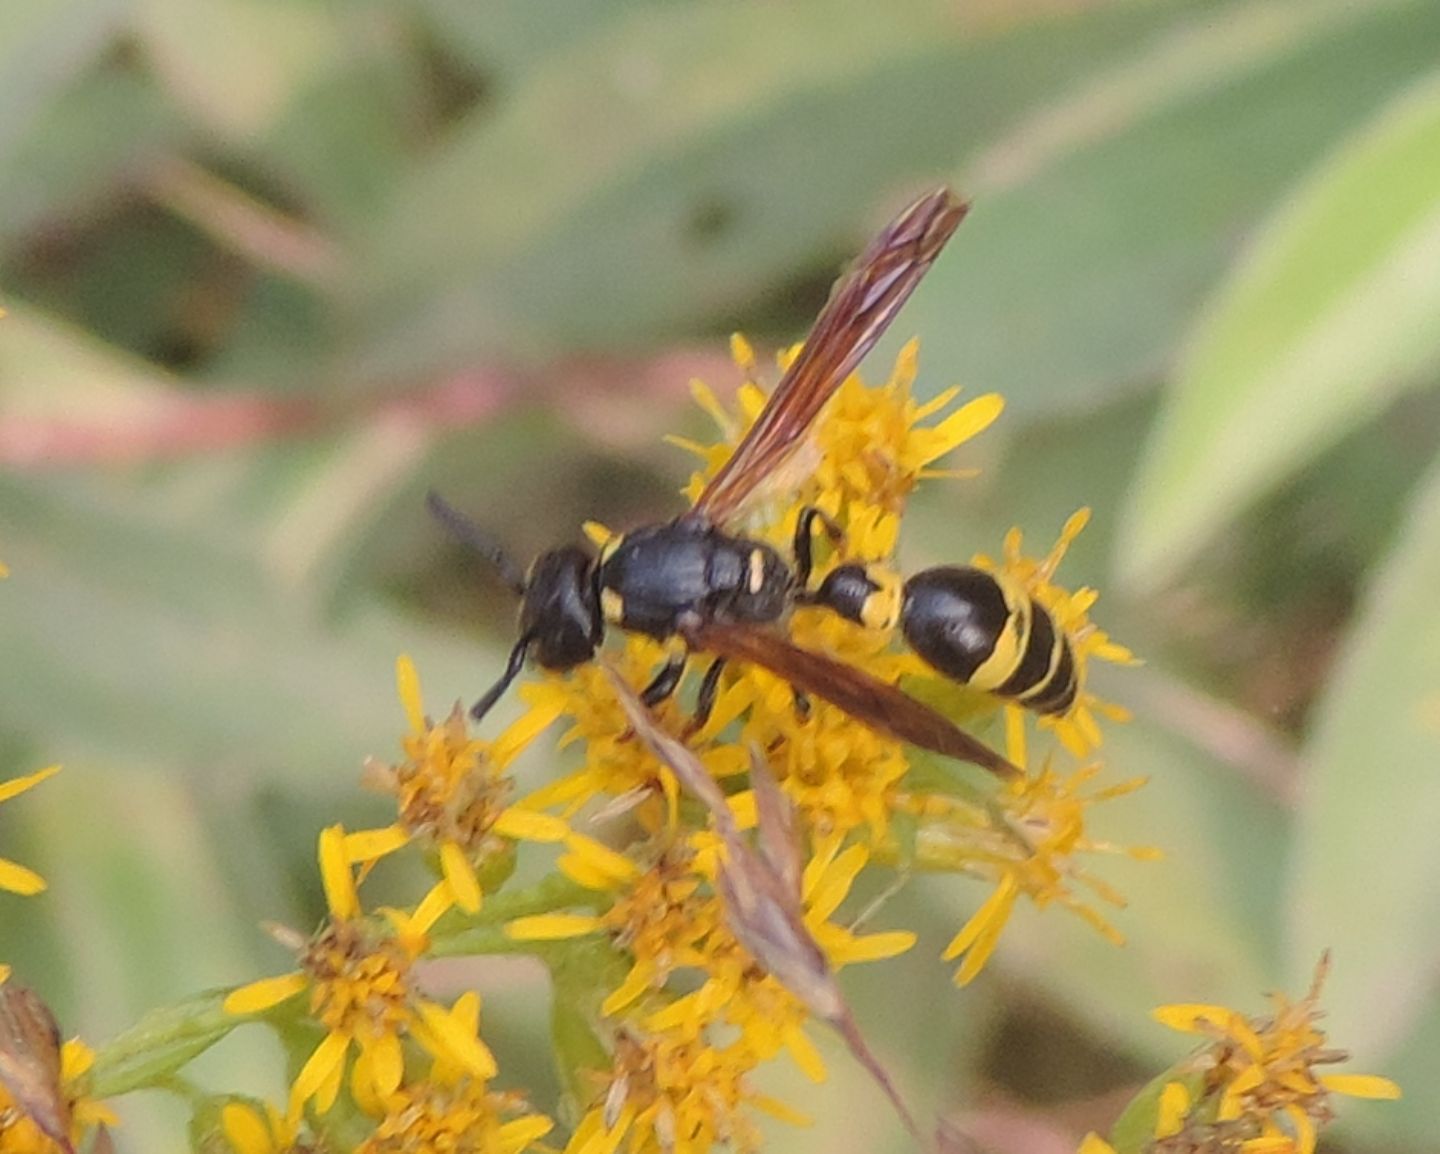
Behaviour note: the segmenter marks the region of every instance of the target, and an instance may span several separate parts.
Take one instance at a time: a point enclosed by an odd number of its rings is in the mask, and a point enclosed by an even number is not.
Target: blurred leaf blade
[[[1440,165],[1440,75],[1404,96],[1337,152],[1271,222],[1257,247],[1215,299],[1177,380],[1134,490],[1123,560],[1129,579],[1151,584],[1171,574],[1232,516],[1384,403],[1396,385],[1420,379],[1420,369],[1438,357],[1432,335],[1440,318]]]
[[[0,167],[8,166],[10,149],[30,129],[52,99],[98,54],[121,27],[121,18],[130,0],[9,0],[0,7]]]
[[[589,39],[541,65],[500,108],[477,110],[418,171],[377,228],[372,263],[383,272],[360,293],[359,318],[374,335],[362,357],[366,376],[406,371],[498,349],[535,357],[562,348],[619,346],[736,308],[804,260],[838,260],[851,242],[839,240],[880,199],[903,200],[907,186],[929,182],[1032,103],[1123,54],[1126,39],[1164,27],[1184,5],[1103,5],[1080,15],[1033,14],[968,20],[933,0],[908,0],[884,11],[865,4],[689,4],[604,25]],[[929,108],[955,109],[954,116],[918,115]]]
[[[1440,471],[1435,471],[1421,491],[1391,554],[1379,565],[1307,744],[1308,774],[1288,874],[1289,927],[1286,962],[1290,985],[1300,985],[1323,949],[1333,949],[1335,964],[1324,995],[1334,1035],[1365,1061],[1381,1058],[1406,1036],[1423,999],[1432,996],[1431,968],[1440,944],[1440,927],[1432,915],[1440,896],[1440,844],[1434,836],[1440,810],[1440,619],[1434,611],[1435,591],[1440,588]]]
[[[17,733],[50,734],[56,756],[107,754],[134,763],[191,761],[240,767],[256,778],[352,780],[364,756],[393,747],[398,722],[391,673],[397,654],[412,652],[420,666],[452,698],[468,693],[492,666],[478,646],[440,636],[372,606],[352,611],[342,629],[329,625],[264,574],[239,544],[201,540],[162,509],[148,513],[76,486],[68,495],[0,477],[0,499],[7,511],[5,551],[11,573],[0,608],[10,659],[0,673],[0,723]]]
[[[1026,150],[1037,123],[1023,123],[1018,140],[1000,140],[979,159],[976,177],[1001,188],[979,198],[965,230],[913,299],[893,336],[921,333],[928,358],[961,382],[1002,390],[1013,414],[1073,412],[1145,386],[1171,362],[1196,308],[1232,259],[1235,237],[1343,136],[1416,76],[1430,72],[1440,45],[1440,8],[1411,0],[1367,6],[1302,3],[1189,7],[1159,35],[1134,39],[1115,74],[1094,76],[1045,112],[1038,129],[1059,134],[1046,120],[1078,115],[1039,164],[1029,160],[1017,185],[1004,170],[1006,148]],[[1259,44],[1238,52],[1245,33]],[[1154,60],[1177,62],[1169,70],[1154,67]]]
[[[210,129],[238,142],[255,138],[312,83],[333,66],[340,52],[338,15],[324,5],[267,3],[262,0],[135,0],[132,18],[137,35],[158,72],[165,78],[178,104]]]

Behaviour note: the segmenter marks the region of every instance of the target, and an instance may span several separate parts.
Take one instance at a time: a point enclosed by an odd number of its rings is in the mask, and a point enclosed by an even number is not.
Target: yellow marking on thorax
[[[1020,665],[1028,645],[1032,624],[1032,604],[1028,596],[1020,586],[1003,574],[990,574],[1002,591],[1008,610],[1008,617],[989,657],[979,665],[968,684],[977,689],[992,690],[1005,683]]]
[[[879,631],[893,630],[899,620],[903,589],[903,584],[898,573],[882,565],[866,565],[866,577],[878,588],[867,596],[861,608],[861,624],[868,629]]]
[[[600,604],[604,619],[613,624],[620,624],[624,617],[624,603],[623,596],[614,589],[606,587],[600,590]]]
[[[748,561],[748,591],[752,594],[758,594],[764,585],[765,575],[765,556],[763,551],[757,548],[751,551]]]

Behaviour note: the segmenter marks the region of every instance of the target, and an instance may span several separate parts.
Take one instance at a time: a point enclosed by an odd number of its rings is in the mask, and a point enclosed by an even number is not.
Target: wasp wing
[[[763,480],[774,472],[798,445],[824,405],[885,331],[968,211],[968,205],[944,186],[915,202],[883,230],[835,286],[795,361],[790,365],[752,427],[697,500],[691,512],[719,524],[731,519]]]
[[[856,667],[816,651],[801,648],[776,631],[760,627],[730,623],[706,623],[688,631],[685,638],[692,647],[732,660],[758,665],[778,675],[803,692],[824,699],[871,728],[909,744],[956,759],[967,761],[1007,778],[1020,776],[1022,771],[938,711]]]

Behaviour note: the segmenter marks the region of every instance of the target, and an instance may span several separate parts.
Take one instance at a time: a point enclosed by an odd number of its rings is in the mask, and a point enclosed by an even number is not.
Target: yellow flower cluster
[[[1298,1003],[1273,994],[1271,1014],[1252,1018],[1221,1005],[1177,1004],[1158,1007],[1153,1016],[1169,1028],[1207,1040],[1205,1046],[1172,1070],[1159,1091],[1152,1140],[1146,1148],[1154,1154],[1315,1154],[1318,1130],[1333,1119],[1332,1094],[1371,1099],[1397,1099],[1401,1090],[1391,1079],[1373,1075],[1322,1073],[1316,1068],[1342,1063],[1347,1055],[1329,1045],[1317,1022],[1322,1013],[1319,1001],[1329,958],[1322,959],[1310,990]],[[1116,1154],[1111,1144],[1092,1133],[1082,1142],[1078,1154]]]
[[[789,1110],[748,1090],[749,1073],[784,1051],[809,1078],[821,1079],[826,1069],[805,1028],[813,1015],[803,997],[757,965],[730,928],[717,880],[720,844],[670,769],[636,739],[603,669],[591,664],[521,684],[525,714],[476,757],[503,766],[546,729],[563,722],[558,744],[580,751],[579,766],[516,802],[508,809],[562,822],[544,836],[564,845],[557,868],[591,895],[591,909],[559,908],[515,918],[505,928],[511,941],[540,945],[601,940],[626,960],[623,976],[598,999],[598,1018],[612,1064],[587,1074],[595,1093],[567,1148],[573,1154],[701,1152],[720,1139],[746,1150],[757,1141],[748,1108],[791,1117]],[[1098,766],[1061,774],[1048,765],[979,798],[926,789],[913,780],[913,751],[821,700],[799,706],[790,684],[761,668],[727,666],[709,719],[695,731],[675,697],[654,709],[659,725],[684,739],[720,786],[740,829],[756,824],[756,803],[746,779],[751,749],[761,749],[796,816],[806,857],[800,884],[805,927],[831,968],[893,956],[914,944],[908,930],[858,935],[835,917],[863,869],[899,858],[896,818],[916,826],[912,865],[978,877],[996,887],[946,955],[966,954],[957,977],[968,982],[987,960],[1018,897],[1070,908],[1112,938],[1119,937],[1076,891],[1077,885],[1115,904],[1121,898],[1077,864],[1077,856],[1114,849],[1085,836],[1086,809],[1139,786],[1139,781],[1084,793]],[[1003,406],[991,395],[954,407],[955,390],[922,405],[911,397],[917,352],[911,343],[887,383],[872,387],[853,375],[825,407],[807,448],[749,504],[741,530],[789,551],[800,507],[811,504],[828,514],[844,537],[820,565],[893,559],[907,498],[919,481],[941,474],[935,463],[992,423]],[[944,693],[954,689],[885,631],[861,627],[825,610],[800,608],[787,625],[796,643],[834,655],[888,682]],[[1032,562],[1012,534],[1000,563],[977,557],[976,565],[1000,568],[1047,609],[1071,637],[1081,686],[1089,660],[1130,661],[1087,617],[1094,593],[1066,591],[1053,582],[1055,567],[1085,519],[1073,518],[1052,555]],[[694,394],[723,430],[719,443],[681,442],[704,462],[685,490],[693,499],[764,408],[765,394],[753,383],[742,388],[734,415],[698,383]],[[626,636],[609,660],[632,685],[644,684],[667,654],[664,646],[642,636]],[[1084,692],[1056,728],[1065,746],[1089,751],[1100,742],[1091,697]],[[626,816],[633,831],[620,851],[567,828],[582,813],[600,822]],[[1024,764],[1026,712],[1011,706],[1006,728],[1012,760]],[[752,378],[756,367],[748,344],[734,341],[736,363]],[[586,526],[597,546],[612,539],[608,529]]]

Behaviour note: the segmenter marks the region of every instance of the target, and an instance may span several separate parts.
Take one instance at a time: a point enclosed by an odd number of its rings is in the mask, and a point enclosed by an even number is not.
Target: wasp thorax
[[[520,629],[522,636],[531,638],[535,660],[543,667],[556,670],[570,669],[591,659],[603,635],[603,626],[593,578],[593,561],[581,548],[568,546],[541,554],[532,566],[526,580],[520,612]]]

